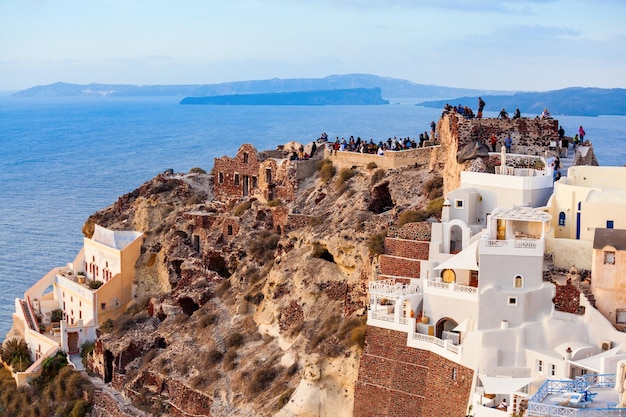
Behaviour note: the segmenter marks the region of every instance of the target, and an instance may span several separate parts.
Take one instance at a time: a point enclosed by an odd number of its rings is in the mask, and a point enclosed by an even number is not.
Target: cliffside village
[[[446,160],[437,156],[441,141],[431,140],[424,147],[374,154],[331,150],[322,143],[305,145],[309,160],[284,157],[298,148],[259,152],[249,143],[240,147],[235,157],[216,158],[213,170],[215,198],[226,203],[250,196],[267,202],[277,198],[287,203],[296,199],[299,183],[314,174],[316,159],[328,158],[337,166],[365,166],[372,161],[385,170],[416,164],[436,166],[450,175],[444,186],[444,204],[440,220],[408,224],[387,236],[376,279],[369,282],[368,327],[354,397],[354,416],[499,416],[504,415],[557,416],[602,416],[626,414],[626,399],[622,399],[626,377],[626,291],[622,281],[626,271],[626,168],[583,165],[593,151],[588,142],[575,149],[574,163],[556,182],[553,161],[558,152],[558,121],[534,119],[466,119],[457,114],[445,114],[437,124],[436,137],[449,136]],[[143,238],[141,232],[109,230],[98,225],[72,263],[53,269],[15,301],[14,329],[27,343],[34,363],[27,371],[13,373],[18,385],[26,384],[41,371],[42,360],[63,349],[74,364],[82,343],[95,340],[97,328],[107,320],[119,317],[133,300],[133,280]],[[208,213],[187,213],[205,228],[222,226],[224,238],[238,234],[237,220],[220,219]],[[275,229],[281,235],[307,220],[283,206],[274,208]],[[513,153],[491,152],[480,144],[494,133],[500,137],[507,133],[513,136]],[[523,144],[530,136],[543,143],[544,155],[525,155]],[[474,165],[481,157],[496,161],[496,172],[479,172]]]

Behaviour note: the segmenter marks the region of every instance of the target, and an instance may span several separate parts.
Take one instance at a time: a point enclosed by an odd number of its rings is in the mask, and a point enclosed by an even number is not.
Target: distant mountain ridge
[[[552,116],[565,115],[585,116],[616,115],[622,116],[626,115],[626,89],[609,89],[572,87],[559,90],[544,92],[519,92],[512,95],[483,95],[482,99],[486,102],[485,111],[499,112],[503,107],[511,116],[518,107],[524,117],[540,115],[546,107]],[[476,112],[478,100],[478,96],[470,97],[466,96],[447,100],[428,101],[417,104],[426,107],[443,108],[444,104],[468,106]]]
[[[84,85],[59,82],[53,84],[34,87],[14,93],[13,97],[64,97],[87,96],[136,97],[204,97],[298,92],[321,90],[336,90],[362,88],[379,88],[384,99],[411,99],[427,100],[417,104],[426,107],[442,107],[447,103],[454,105],[462,104],[477,110],[477,99],[480,95],[486,102],[485,111],[499,112],[503,107],[512,114],[517,107],[526,117],[540,114],[547,107],[553,116],[564,115],[588,116],[609,115],[626,115],[626,89],[607,89],[574,87],[544,92],[524,92],[466,89],[432,85],[419,84],[405,80],[366,74],[348,74],[344,75],[332,75],[321,78],[271,79],[230,82],[214,84],[176,85],[137,85],[92,83]]]
[[[503,91],[466,89],[431,85],[417,84],[410,81],[365,74],[348,74],[346,75],[333,75],[322,78],[273,79],[229,82],[216,84],[176,85],[147,85],[101,84],[97,83],[85,84],[73,84],[61,82],[41,86],[37,86],[14,93],[14,97],[52,97],[97,96],[134,97],[165,96],[183,97],[192,96],[209,96],[243,94],[256,94],[321,90],[361,88],[380,88],[384,98],[430,98],[434,99],[466,95],[489,94],[507,94]]]

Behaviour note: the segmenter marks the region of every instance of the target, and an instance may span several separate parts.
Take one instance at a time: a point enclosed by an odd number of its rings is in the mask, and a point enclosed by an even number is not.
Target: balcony
[[[384,280],[378,280],[369,283],[369,292],[371,296],[377,295],[384,296],[400,296],[420,293],[420,288],[419,284],[408,284],[395,279],[386,279]]]

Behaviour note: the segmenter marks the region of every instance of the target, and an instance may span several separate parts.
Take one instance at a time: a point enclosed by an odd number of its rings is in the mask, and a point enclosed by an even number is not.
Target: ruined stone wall
[[[251,144],[244,144],[239,149],[234,159],[226,156],[219,158],[215,158],[213,171],[214,181],[214,193],[217,198],[227,200],[244,196],[244,175],[249,178],[248,186],[249,194],[253,193],[256,187],[253,185],[258,184],[258,180],[260,161],[256,150]]]
[[[368,326],[365,346],[361,359],[358,380],[355,388],[354,417],[386,416],[401,417],[433,417],[437,416],[456,417],[465,417],[473,376],[473,371],[428,351],[406,347],[406,333]]]
[[[92,410],[89,412],[88,417],[134,417],[135,413],[128,412],[123,409],[124,407],[120,405],[104,391],[96,389],[94,392]]]

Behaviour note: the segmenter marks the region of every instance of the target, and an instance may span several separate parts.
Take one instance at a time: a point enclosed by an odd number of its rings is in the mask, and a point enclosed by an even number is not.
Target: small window
[[[235,174],[234,177],[234,185],[239,185],[240,183],[240,178],[239,174]]]
[[[556,366],[555,364],[551,364],[551,372],[550,370],[551,376],[556,376]]]
[[[611,251],[604,251],[604,264],[610,264],[614,265],[615,263],[615,252]]]
[[[101,303],[101,310],[105,310],[106,308],[106,303]]]
[[[517,306],[517,297],[508,297],[507,304],[510,306]]]
[[[517,275],[516,277],[515,275],[515,280],[514,284],[515,288],[523,288],[523,278],[521,275]]]
[[[607,220],[606,223],[606,228],[609,229],[613,229],[614,227],[614,221],[612,220]]]
[[[452,380],[455,381],[457,380],[457,369],[458,368],[454,367],[452,369]]]
[[[619,307],[616,311],[616,323],[619,324],[626,324],[626,309],[621,309]]]
[[[463,207],[463,200],[458,199],[454,201],[456,202],[455,203],[454,207],[458,209],[464,208]]]
[[[254,176],[252,178],[252,188],[256,188],[258,187],[257,182],[257,178],[258,177]]]
[[[537,363],[537,372],[542,373],[543,371],[543,362],[542,360],[538,360]]]
[[[223,172],[219,172],[218,179],[219,184],[223,184],[224,180],[224,176]]]
[[[559,226],[565,226],[565,222],[566,218],[565,212],[560,212],[559,215]]]
[[[243,162],[247,164],[248,162],[248,154],[246,151],[243,155]]]
[[[232,235],[233,233],[233,229],[232,225],[228,225],[227,229],[227,233],[228,235]]]

